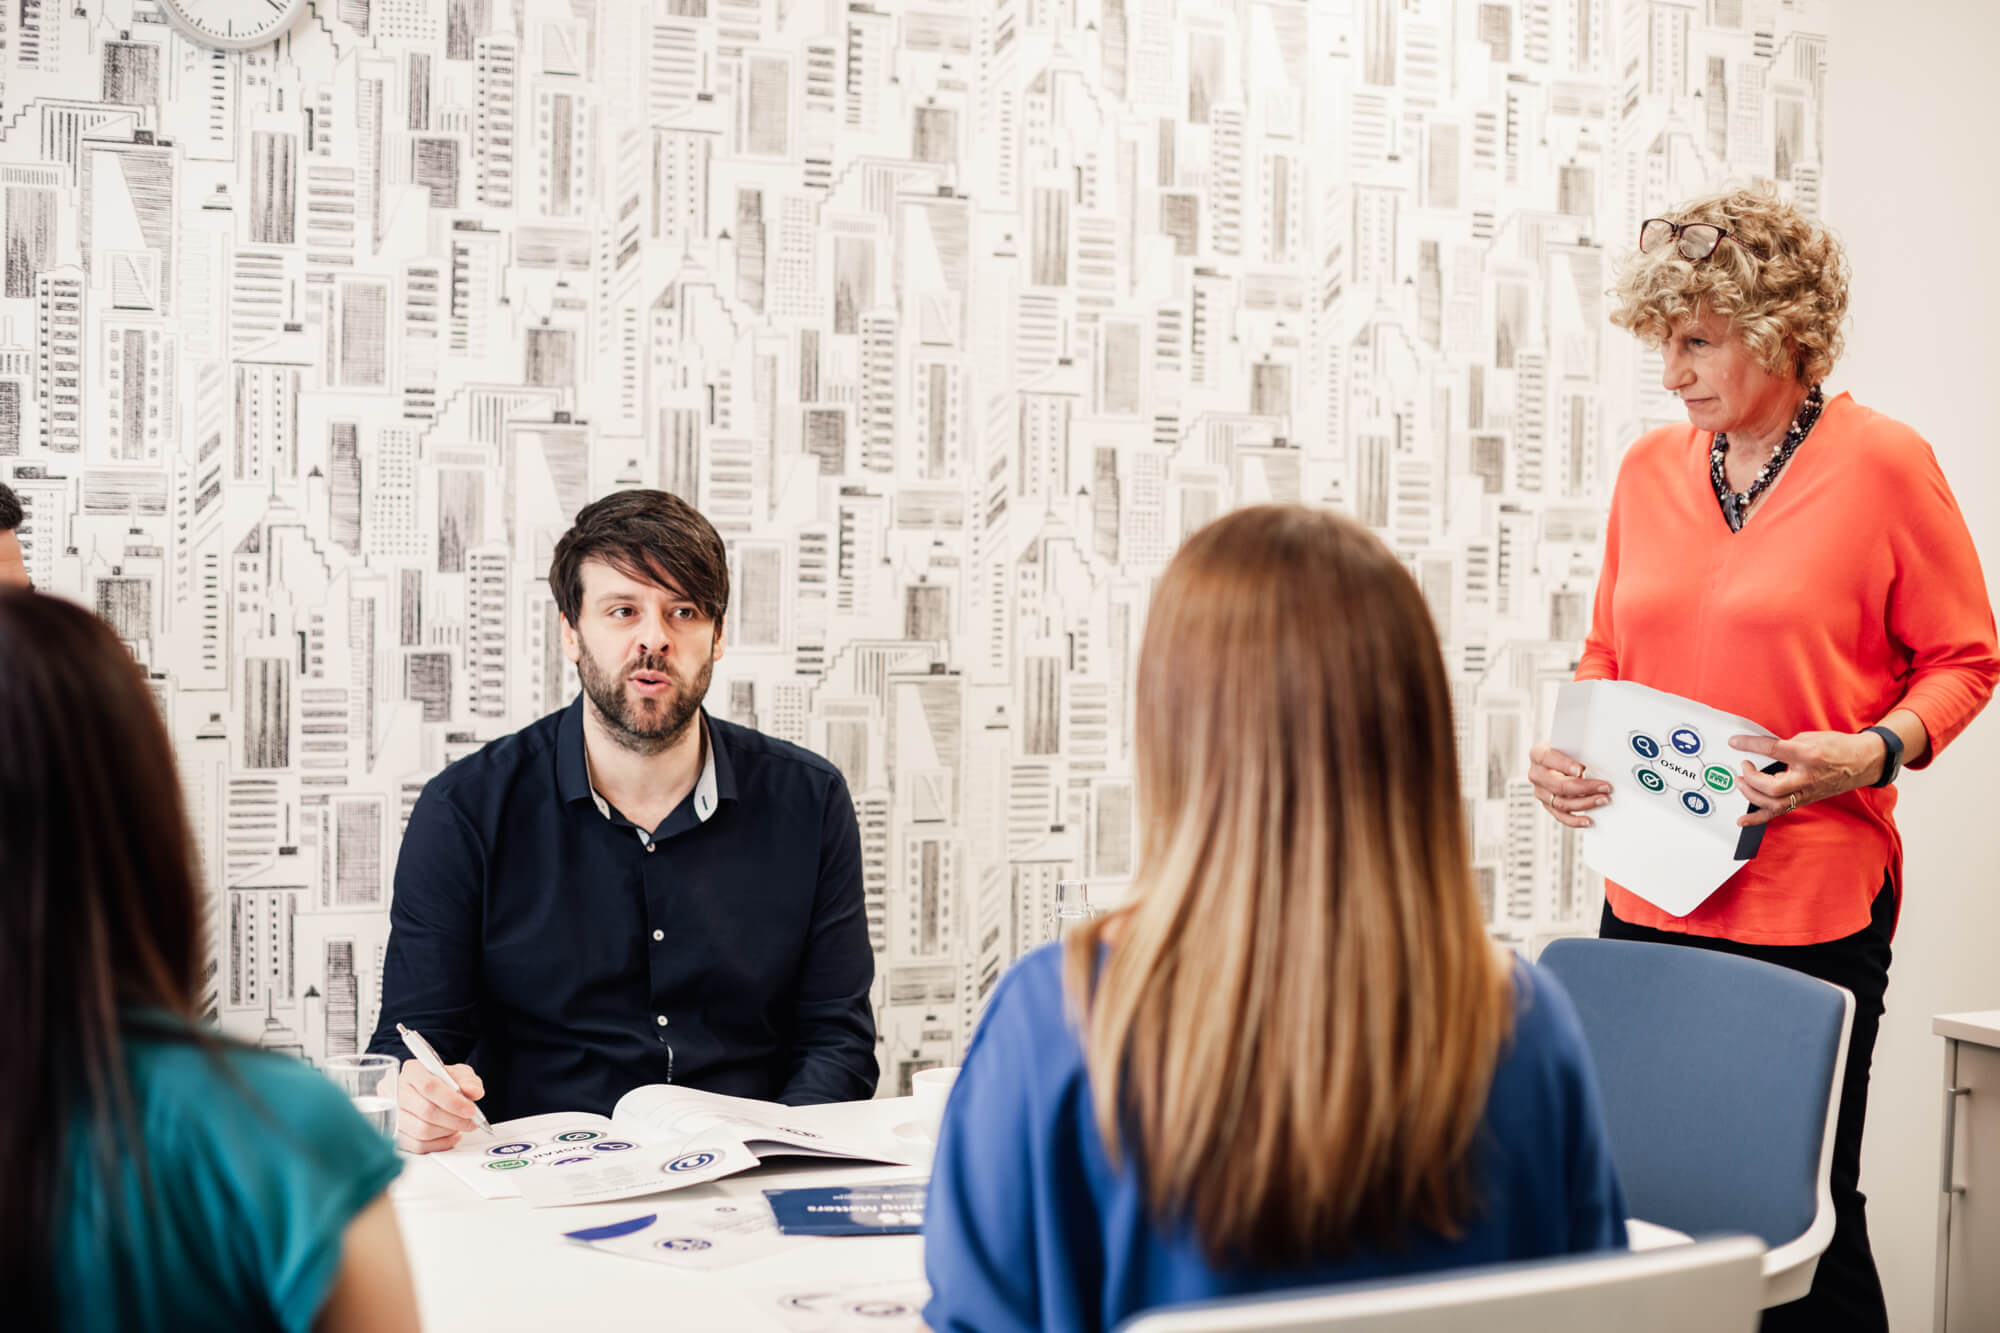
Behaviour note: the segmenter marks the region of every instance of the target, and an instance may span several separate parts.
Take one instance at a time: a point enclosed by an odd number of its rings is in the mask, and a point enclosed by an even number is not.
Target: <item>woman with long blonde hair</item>
[[[1412,578],[1382,545],[1352,521],[1300,506],[1239,509],[1192,535],[1163,574],[1146,623],[1134,711],[1140,854],[1129,903],[1066,941],[1025,957],[998,986],[947,1107],[934,1165],[925,1235],[936,1330],[1104,1329],[1148,1306],[1624,1245],[1623,1208],[1581,1036],[1568,1000],[1548,975],[1509,959],[1486,939],[1469,863],[1446,677],[1430,615]]]

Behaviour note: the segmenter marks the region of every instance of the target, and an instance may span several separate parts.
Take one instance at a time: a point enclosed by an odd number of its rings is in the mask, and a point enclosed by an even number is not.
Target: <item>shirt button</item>
[[[667,1026],[669,1022],[668,1018],[664,1015],[660,1015],[656,1017],[656,1022],[658,1026],[663,1027]]]
[[[654,941],[662,941],[664,938],[664,932],[660,929],[655,929],[652,933],[652,937]]]
[[[645,842],[645,849],[649,854],[655,850],[655,843],[651,841]]]

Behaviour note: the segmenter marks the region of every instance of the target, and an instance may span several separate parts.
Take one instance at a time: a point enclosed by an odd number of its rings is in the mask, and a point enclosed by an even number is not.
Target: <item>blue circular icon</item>
[[[1713,804],[1703,792],[1690,790],[1681,794],[1681,802],[1688,811],[1696,815],[1705,817],[1712,813]]]
[[[554,1160],[548,1164],[552,1166],[585,1163],[594,1159],[583,1155],[577,1155]]]
[[[717,1154],[700,1150],[675,1159],[666,1164],[665,1171],[678,1173],[698,1170],[711,1164],[717,1160]]]
[[[672,1252],[699,1252],[712,1248],[712,1242],[702,1238],[683,1237],[666,1239],[657,1243],[659,1248]]]
[[[1643,733],[1634,732],[1629,735],[1629,743],[1632,750],[1643,758],[1650,760],[1658,757],[1661,751],[1659,743],[1652,737]]]
[[[602,1142],[593,1143],[590,1148],[595,1152],[612,1152],[628,1150],[636,1145],[625,1141],[607,1140]]]
[[[1682,727],[1674,730],[1670,736],[1670,742],[1679,753],[1688,756],[1698,755],[1703,747],[1702,737],[1692,728]]]
[[[532,1143],[519,1142],[497,1145],[489,1148],[487,1152],[489,1156],[509,1156],[531,1151],[536,1146]]]

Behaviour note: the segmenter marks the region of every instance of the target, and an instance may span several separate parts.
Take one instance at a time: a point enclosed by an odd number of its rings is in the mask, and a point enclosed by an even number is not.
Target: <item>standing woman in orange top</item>
[[[1689,915],[1679,919],[1610,882],[1600,935],[1716,949],[1777,963],[1847,987],[1857,998],[1830,1177],[1838,1227],[1807,1297],[1766,1313],[1764,1329],[1887,1330],[1887,1314],[1870,1250],[1858,1175],[1870,1056],[1881,1017],[1901,882],[1901,842],[1893,818],[1898,772],[1925,766],[1985,705],[2000,669],[1991,605],[1969,532],[1929,445],[1912,428],[1821,388],[1840,353],[1847,300],[1846,263],[1835,237],[1769,192],[1739,190],[1699,200],[1643,224],[1637,251],[1619,277],[1613,321],[1663,352],[1663,386],[1683,400],[1689,423],[1654,429],[1630,447],[1614,490],[1593,622],[1576,678],[1639,681],[1760,722],[1784,739],[1729,737],[1726,743],[1787,765],[1770,776],[1745,763],[1737,783],[1754,807],[1738,824],[1771,824],[1758,855]],[[1585,828],[1612,788],[1545,743],[1531,753],[1530,781],[1556,821]]]

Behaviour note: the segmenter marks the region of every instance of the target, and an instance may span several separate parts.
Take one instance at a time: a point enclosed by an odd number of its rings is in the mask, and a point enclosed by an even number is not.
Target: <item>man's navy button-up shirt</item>
[[[400,1021],[424,1035],[447,1063],[470,1063],[485,1084],[483,1110],[491,1121],[562,1110],[607,1113],[632,1087],[667,1082],[796,1105],[870,1097],[878,1077],[869,991],[875,966],[866,930],[857,820],[844,781],[833,765],[803,749],[703,714],[714,768],[714,810],[704,820],[695,809],[709,784],[701,782],[648,839],[599,810],[587,775],[581,700],[455,763],[428,784],[411,813],[396,868],[379,1027],[368,1049],[407,1058],[394,1026]]]

